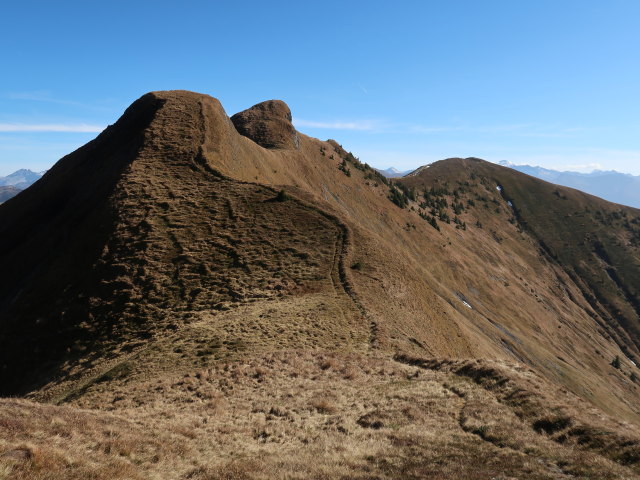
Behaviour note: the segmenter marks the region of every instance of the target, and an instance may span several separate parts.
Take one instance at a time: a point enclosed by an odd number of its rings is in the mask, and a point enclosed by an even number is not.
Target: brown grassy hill
[[[635,246],[614,250],[615,242],[600,237],[596,264],[578,248],[567,255],[553,241],[574,233],[547,208],[524,210],[528,187],[546,203],[562,202],[558,215],[587,208],[606,216],[620,208],[553,187],[520,174],[479,161],[448,160],[419,171],[417,175],[393,184],[332,141],[323,142],[294,131],[288,106],[278,101],[265,102],[229,118],[216,99],[191,92],[175,91],[146,94],[98,138],[64,158],[30,189],[0,208],[0,262],[7,273],[0,277],[0,392],[68,406],[47,411],[39,431],[32,423],[0,447],[28,460],[9,467],[38,479],[38,453],[57,419],[90,412],[111,410],[109,429],[117,439],[128,422],[137,422],[124,447],[99,447],[76,434],[78,426],[65,427],[54,455],[63,479],[84,475],[91,462],[106,468],[100,476],[141,476],[197,478],[282,478],[302,467],[286,454],[304,447],[306,458],[324,458],[317,470],[308,470],[299,478],[425,478],[424,463],[438,465],[431,478],[480,478],[529,472],[532,478],[634,478],[639,416],[635,378],[633,326],[634,270],[617,264],[634,264]],[[431,364],[421,358],[490,359],[507,368],[504,378],[482,381],[463,360]],[[628,210],[626,220],[607,226],[618,240],[633,243],[635,214]],[[538,379],[509,391],[500,390],[518,370]],[[155,455],[148,442],[158,436],[177,449]],[[41,411],[37,404],[7,402],[1,411]],[[600,268],[617,287],[616,299],[609,283],[596,292]],[[461,376],[472,380],[471,391],[449,388]],[[218,420],[212,420],[217,404],[233,406]],[[428,378],[414,390],[415,372]],[[411,403],[420,404],[420,413],[403,411]],[[516,399],[536,397],[526,409]],[[431,450],[439,430],[439,447]],[[609,364],[618,355],[619,369]],[[219,468],[233,452],[235,459]],[[483,411],[485,401],[496,409]],[[596,232],[585,224],[584,234]]]
[[[447,200],[446,214],[450,222],[436,220],[438,231],[428,222],[431,208],[421,209],[422,199],[411,200],[398,188],[386,185],[382,179],[333,141],[322,142],[300,134],[300,149],[263,151],[269,160],[258,162],[248,155],[209,157],[209,163],[226,175],[281,186],[335,211],[352,232],[351,269],[348,273],[357,295],[375,326],[375,344],[381,348],[460,357],[505,358],[524,362],[537,368],[556,381],[611,412],[637,421],[635,367],[625,356],[627,344],[614,335],[615,330],[603,326],[608,322],[592,306],[591,298],[577,279],[560,261],[541,251],[539,237],[519,225],[505,199],[497,189],[498,183],[480,171],[461,167],[457,160],[441,161],[442,177],[430,184],[429,177],[410,177],[398,184],[415,182],[415,194],[421,193],[422,184],[435,189],[433,202]],[[549,184],[496,166],[499,171],[532,182],[533,190]],[[609,210],[617,210],[619,206],[583,195]],[[623,369],[617,370],[609,365],[616,356],[622,357]],[[455,204],[464,203],[465,209],[459,213],[460,224],[455,223]],[[488,162],[476,161],[472,167],[493,168]],[[554,187],[545,193],[557,200]]]
[[[593,317],[601,326],[607,336],[611,336],[630,360],[639,363],[640,324],[640,210],[611,203],[576,190],[551,184],[478,159],[452,159],[435,163],[402,180],[403,184],[421,192],[447,184],[448,188],[475,202],[474,208],[466,208],[467,212],[478,217],[495,217],[494,213],[510,215],[509,221],[538,241],[542,252],[558,263],[577,286],[592,308]],[[496,191],[484,197],[482,190],[495,186],[502,199],[496,200]]]
[[[164,336],[204,317],[256,302],[280,305],[279,299],[294,295],[305,298],[300,310],[313,312],[325,301],[322,311],[330,320],[309,327],[296,338],[296,346],[317,343],[337,345],[350,339],[366,346],[370,328],[350,325],[360,316],[345,292],[339,274],[345,233],[334,217],[264,186],[240,182],[222,177],[205,164],[196,132],[204,132],[202,123],[200,95],[185,94],[147,95],[132,106],[120,121],[91,143],[60,161],[45,177],[1,213],[3,233],[0,244],[7,275],[2,278],[2,382],[4,394],[32,389],[58,376],[70,379],[84,375],[91,368],[145,346],[154,335]],[[216,338],[236,346],[244,343],[244,336],[256,339],[255,325],[237,325],[238,332],[228,331]],[[229,130],[233,127],[219,105],[210,98],[209,120],[225,122]],[[267,326],[275,344],[283,340],[275,321]],[[196,100],[192,103],[182,101],[182,97]],[[331,293],[328,303],[324,298],[326,291]]]

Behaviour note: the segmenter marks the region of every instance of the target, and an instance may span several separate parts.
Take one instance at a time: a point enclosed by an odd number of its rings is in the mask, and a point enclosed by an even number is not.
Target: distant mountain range
[[[0,177],[0,203],[4,202],[16,195],[21,191],[30,186],[42,177],[45,172],[36,172],[26,169],[21,169],[13,173],[4,177]]]
[[[568,171],[557,171],[537,166],[523,165],[516,165],[507,161],[501,161],[500,165],[511,168],[534,177],[556,184],[574,188],[613,202],[634,207],[640,209],[640,176],[635,176],[614,171],[605,171],[597,170],[590,173],[584,173]]]
[[[376,170],[387,178],[397,178],[402,177],[413,171],[413,170],[400,171],[393,167],[391,167],[384,170],[380,169],[376,169]]]
[[[26,169],[21,169],[5,177],[0,177],[0,186],[12,186],[17,188],[24,189],[28,187],[41,178],[45,172],[34,172],[30,170]]]
[[[18,188],[11,186],[0,186],[0,203],[2,203],[18,194],[22,190]]]

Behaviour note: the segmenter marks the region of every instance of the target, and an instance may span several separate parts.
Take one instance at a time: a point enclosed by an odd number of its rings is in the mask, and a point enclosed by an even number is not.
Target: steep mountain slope
[[[440,179],[432,185],[437,192],[447,183],[466,182],[477,184],[481,198],[491,202],[493,208],[485,208],[483,201],[460,215],[467,223],[466,230],[459,225],[440,222],[440,232],[420,216],[420,202],[408,199],[404,209],[390,203],[390,198],[401,204],[403,192],[393,186],[389,187],[334,142],[327,144],[301,136],[301,152],[287,151],[286,161],[274,151],[271,164],[258,164],[238,155],[232,164],[223,159],[211,164],[227,175],[264,182],[297,186],[304,194],[335,209],[353,232],[352,265],[359,267],[350,271],[355,290],[376,328],[376,345],[385,348],[461,357],[510,358],[533,365],[552,378],[611,412],[637,419],[638,412],[634,399],[637,386],[630,378],[636,367],[629,361],[623,361],[623,371],[612,369],[609,363],[617,356],[623,357],[631,343],[614,336],[614,329],[601,327],[608,322],[595,312],[582,286],[554,259],[540,252],[540,240],[518,226],[507,203],[490,179],[472,182],[471,177],[482,175],[471,170],[460,170],[457,160],[442,162],[451,178]],[[400,184],[425,183],[420,177],[434,167],[418,169]],[[441,200],[448,199],[448,213],[453,221],[455,214],[451,205],[457,201],[452,190],[448,196],[440,191]],[[527,176],[496,166],[501,171],[511,172],[522,179]],[[488,162],[477,161],[474,165],[490,167]],[[548,193],[555,200],[554,187]],[[475,193],[469,192],[469,200],[475,199]],[[479,218],[484,228],[475,226]]]
[[[0,209],[0,262],[6,269],[0,280],[0,393],[78,407],[114,411],[116,422],[137,418],[145,424],[141,437],[170,427],[183,432],[188,445],[204,455],[234,437],[233,450],[247,456],[294,439],[279,417],[311,432],[291,448],[328,435],[327,445],[353,430],[359,446],[352,472],[365,478],[372,467],[381,479],[401,475],[425,476],[418,465],[406,462],[429,444],[425,437],[413,442],[412,416],[422,419],[432,404],[455,419],[441,449],[456,445],[456,452],[473,451],[479,478],[500,471],[485,460],[501,446],[479,447],[503,413],[485,412],[486,425],[466,426],[476,406],[465,411],[465,395],[502,403],[508,399],[450,387],[467,364],[440,368],[419,357],[495,359],[513,375],[526,363],[528,375],[545,377],[538,386],[521,387],[528,397],[538,388],[556,392],[538,402],[529,417],[516,408],[512,432],[526,427],[537,443],[553,433],[569,442],[579,437],[578,419],[554,423],[567,390],[577,417],[589,409],[572,395],[585,399],[616,418],[597,411],[611,437],[620,420],[629,422],[627,440],[611,440],[615,453],[602,454],[595,442],[582,447],[598,452],[593,466],[602,479],[612,460],[635,468],[640,455],[623,450],[640,438],[634,362],[638,354],[635,311],[637,246],[634,242],[636,212],[542,182],[476,159],[441,161],[393,183],[332,141],[323,142],[294,131],[288,106],[278,101],[264,102],[229,118],[216,99],[187,91],[151,92],[134,103],[117,122],[90,143],[62,159],[40,181]],[[567,478],[577,470],[557,470],[560,463],[579,465],[569,450],[556,458],[524,451],[525,439],[509,446],[509,472],[531,468],[532,478]],[[370,412],[398,399],[411,403],[430,398],[415,414],[384,413],[390,431],[362,433],[379,429]],[[607,230],[571,226],[566,219],[586,210],[611,222]],[[201,429],[210,413],[201,406],[219,401],[235,404],[232,415]],[[213,466],[179,464],[186,478],[216,478]],[[377,452],[393,447],[383,464],[371,466],[363,452],[375,442]],[[381,402],[368,386],[374,375],[394,377],[379,388],[389,392]],[[564,249],[564,241],[591,232],[599,242]],[[265,411],[250,391],[268,404],[274,396],[296,414],[290,417],[275,405]],[[430,385],[404,385],[427,367]],[[135,450],[127,469],[142,456],[153,471],[152,457]],[[521,456],[533,453],[528,462],[547,464],[547,470],[523,465]],[[257,470],[229,478],[270,477]],[[338,382],[360,376],[368,380],[353,386]],[[470,474],[443,470],[434,479]],[[409,430],[395,436],[392,425],[405,423]],[[426,425],[444,426],[427,414]],[[323,384],[321,374],[340,372]],[[609,364],[616,356],[622,357],[618,369]],[[174,423],[169,412],[182,405]],[[302,393],[316,388],[318,399]],[[160,464],[169,469],[176,456]],[[277,431],[262,426],[272,420]],[[588,428],[600,428],[594,419]]]
[[[405,185],[425,189],[444,181],[452,185],[464,185],[460,190],[467,190],[466,195],[484,203],[481,208],[486,208],[488,198],[482,195],[483,186],[495,186],[502,199],[496,202],[496,191],[490,192],[499,213],[509,215],[512,223],[535,238],[544,253],[556,261],[579,288],[593,310],[593,316],[616,341],[627,356],[636,363],[640,362],[638,356],[640,341],[640,210],[616,205],[578,191],[535,180],[510,170],[475,159],[453,159],[433,164],[405,181]],[[472,176],[479,182],[475,185],[468,183]]]
[[[609,364],[618,356],[627,357],[625,374],[635,380],[638,346],[636,297],[639,254],[636,239],[640,211],[619,206],[571,189],[556,186],[477,159],[449,159],[420,169],[402,181],[406,188],[412,188],[419,192],[426,187],[430,193],[427,199],[420,199],[424,217],[441,216],[439,203],[448,198],[449,208],[443,212],[464,236],[468,231],[484,232],[485,240],[478,239],[478,251],[490,252],[497,245],[503,257],[517,256],[521,265],[506,271],[487,262],[486,273],[478,277],[486,283],[479,289],[476,283],[460,290],[472,306],[489,321],[497,321],[505,329],[501,341],[522,361],[536,364],[550,376],[569,386],[579,377],[581,394],[605,408],[610,400],[601,398],[603,385],[609,388],[619,372],[612,372]],[[454,203],[467,230],[455,224]],[[618,353],[602,347],[612,341],[618,345]],[[474,296],[483,302],[480,307],[472,301]],[[437,220],[436,224],[444,229],[445,222]],[[633,396],[624,402],[631,406]]]
[[[204,134],[201,97],[187,93],[143,96],[116,124],[91,143],[62,160],[45,177],[14,202],[13,208],[0,211],[2,230],[0,245],[7,274],[2,279],[2,339],[3,389],[5,393],[30,389],[51,378],[52,372],[69,377],[86,374],[91,366],[104,364],[105,359],[140,347],[155,334],[164,335],[205,315],[301,291],[321,303],[323,291],[330,290],[333,301],[322,309],[333,318],[341,308],[356,310],[338,280],[344,234],[340,223],[328,214],[293,199],[279,198],[274,190],[221,177],[204,162],[197,134]],[[354,338],[367,344],[368,327],[361,333],[349,323],[360,314],[356,311],[331,324],[327,337]],[[208,120],[222,122],[229,130],[233,128],[218,103],[209,98]],[[321,324],[304,335],[323,336],[329,325]],[[242,341],[242,334],[230,334],[232,343]],[[84,175],[86,182],[74,181]],[[311,302],[305,309],[314,311]]]
[[[558,381],[604,406],[614,403],[611,386],[601,380],[611,375],[610,361],[621,351],[609,332],[603,331],[582,291],[556,261],[538,255],[538,240],[521,232],[505,209],[505,200],[490,186],[504,213],[486,217],[487,229],[461,229],[444,223],[439,232],[418,216],[419,205],[401,209],[389,201],[400,192],[334,142],[319,142],[286,127],[290,113],[282,103],[266,102],[233,117],[244,119],[241,136],[215,99],[182,91],[149,94],[131,106],[120,121],[95,140],[62,160],[45,177],[0,212],[3,260],[9,274],[4,278],[2,308],[5,378],[1,384],[7,393],[32,389],[57,377],[73,383],[106,360],[142,348],[149,339],[205,317],[219,318],[219,310],[248,304],[250,299],[264,301],[252,317],[260,317],[262,308],[272,309],[266,286],[277,281],[295,302],[314,289],[313,278],[338,276],[343,291],[344,331],[354,328],[355,349],[366,343],[376,348],[461,357],[513,358],[530,363]],[[296,206],[308,212],[307,219],[281,228],[283,214]],[[333,330],[334,308],[319,313],[318,328]],[[281,341],[275,336],[267,342],[261,326],[257,335],[248,330],[249,345]],[[268,202],[284,185],[290,202]],[[633,383],[614,376],[621,392],[633,392]],[[310,219],[317,214],[333,225],[334,233],[323,233],[325,222]],[[295,334],[297,343],[317,334],[313,329]],[[226,327],[211,341],[237,337]],[[635,407],[624,402],[622,410],[635,419]],[[558,342],[558,330],[565,325],[566,338]],[[37,371],[41,378],[15,373]],[[336,345],[325,338],[315,346]],[[447,161],[452,176],[460,169]],[[497,241],[508,234],[512,242]]]

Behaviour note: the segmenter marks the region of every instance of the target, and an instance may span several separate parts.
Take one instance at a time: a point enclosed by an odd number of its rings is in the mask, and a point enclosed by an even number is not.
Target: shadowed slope
[[[172,332],[203,314],[225,311],[237,305],[328,290],[348,308],[354,308],[336,278],[342,252],[342,228],[336,219],[293,199],[276,199],[276,191],[262,186],[238,182],[218,175],[204,163],[201,146],[206,133],[217,142],[209,146],[219,152],[230,147],[230,138],[239,137],[217,101],[205,96],[183,92],[149,94],[132,106],[120,121],[89,145],[62,160],[35,187],[13,203],[12,209],[0,210],[3,229],[2,262],[11,274],[3,277],[2,342],[3,392],[12,394],[63,374],[66,379],[87,375],[91,368],[145,345],[149,338],[161,332]],[[340,328],[333,327],[333,335],[344,335],[351,313]]]
[[[608,365],[625,343],[613,341],[575,279],[554,258],[539,252],[539,239],[518,225],[495,180],[451,160],[439,177],[409,177],[435,191],[429,202],[437,202],[451,221],[438,220],[434,229],[419,197],[411,198],[333,141],[323,142],[298,133],[299,148],[265,148],[239,133],[215,98],[189,92],[160,92],[144,96],[139,105],[150,105],[148,124],[131,123],[142,109],[133,106],[115,126],[91,144],[64,159],[37,187],[47,192],[73,172],[98,171],[108,149],[124,148],[126,141],[108,142],[108,133],[130,123],[126,137],[137,142],[127,156],[116,155],[104,164],[118,167],[109,181],[86,191],[87,200],[63,206],[45,202],[50,209],[35,226],[27,222],[18,230],[25,237],[48,231],[47,222],[59,222],[97,202],[90,218],[57,228],[41,244],[57,246],[38,253],[42,275],[29,276],[32,270],[18,263],[33,243],[21,244],[15,235],[2,252],[18,273],[3,301],[3,344],[11,346],[3,356],[8,391],[15,392],[52,381],[37,396],[61,401],[80,397],[119,371],[140,378],[190,366],[211,363],[249,348],[272,349],[300,345],[311,348],[380,349],[426,355],[515,359],[526,363],[585,398],[634,421],[638,414],[629,361],[619,371]],[[263,125],[274,116],[290,125],[286,105],[272,101],[247,110],[250,125]],[[30,202],[41,194],[15,199],[15,210],[0,210],[0,215],[17,225]],[[17,372],[41,371],[41,379],[19,376]],[[179,350],[177,357],[166,354],[174,341]],[[105,146],[92,154],[94,144]],[[275,200],[283,186],[287,193]]]
[[[83,307],[80,289],[88,284],[96,288],[101,279],[93,269],[117,221],[110,200],[116,185],[127,166],[138,153],[144,141],[143,133],[164,101],[152,95],[146,95],[132,105],[117,124],[106,129],[99,137],[58,162],[41,180],[10,202],[0,207],[0,251],[3,274],[0,278],[0,315],[2,346],[0,350],[1,379],[0,384],[4,394],[9,392],[24,380],[24,372],[39,369],[57,358],[77,340],[85,338],[79,323],[89,320]]]
[[[636,250],[616,247],[616,242],[634,244],[635,214],[568,190],[548,191],[548,185],[476,160],[450,159],[418,170],[414,176],[391,183],[333,141],[324,142],[294,132],[286,105],[270,100],[229,119],[216,99],[191,92],[173,91],[146,94],[96,140],[63,159],[35,186],[0,208],[0,263],[8,268],[0,290],[0,387],[5,394],[28,392],[31,399],[68,404],[60,409],[11,400],[0,402],[0,474],[18,472],[28,478],[128,477],[211,478],[484,478],[525,475],[529,478],[633,478],[639,461],[636,368],[623,352],[634,358],[633,317],[625,324],[614,319],[611,304],[627,316],[635,294],[633,265]],[[592,229],[602,246],[593,248],[593,259],[578,247],[570,256],[558,244],[578,229],[565,215],[597,207],[609,222]],[[595,296],[599,265],[618,289],[618,298]],[[114,411],[103,421],[76,407]],[[573,393],[615,416],[615,420],[573,397]],[[622,356],[617,369],[609,364],[616,355]]]

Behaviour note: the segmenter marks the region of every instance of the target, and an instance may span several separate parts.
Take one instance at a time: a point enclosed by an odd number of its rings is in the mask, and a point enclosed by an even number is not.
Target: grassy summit
[[[279,101],[267,101],[229,118],[217,100],[191,91],[147,93],[96,139],[60,160],[40,181],[0,209],[0,391],[9,398],[0,401],[0,478],[424,478],[637,478],[640,436],[635,369],[638,357],[638,212],[475,159],[448,159],[417,170],[411,177],[389,181],[334,141],[319,141],[294,130],[288,106]]]

